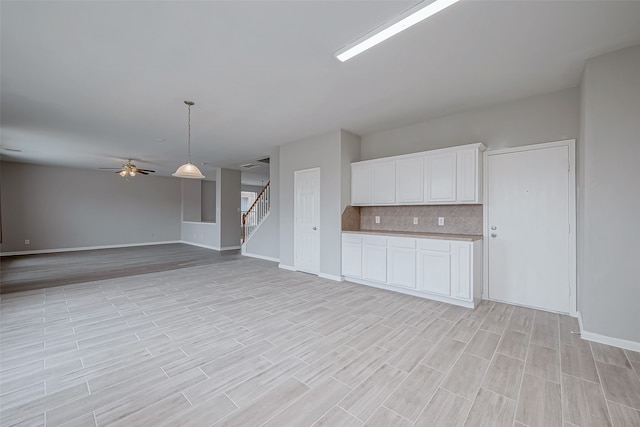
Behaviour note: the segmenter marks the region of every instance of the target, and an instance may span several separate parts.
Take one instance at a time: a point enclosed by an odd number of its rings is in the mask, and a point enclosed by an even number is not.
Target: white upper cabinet
[[[351,187],[352,205],[368,205],[372,204],[372,163],[361,164],[355,163],[351,165]]]
[[[428,154],[425,158],[425,200],[429,203],[456,202],[456,167],[457,165],[456,152],[448,152],[439,154]]]
[[[374,205],[387,204],[395,204],[396,200],[396,162],[394,160],[377,162],[372,164],[372,197]]]
[[[424,203],[424,162],[422,157],[401,159],[396,161],[396,202],[399,204],[420,204]]]
[[[484,144],[473,144],[405,155],[352,163],[352,206],[380,205],[447,204],[482,203],[482,159],[481,152],[485,150]]]
[[[465,149],[457,152],[457,201],[461,203],[481,203],[481,189],[479,186],[480,179],[478,179],[480,173],[479,156],[478,150],[474,149]]]

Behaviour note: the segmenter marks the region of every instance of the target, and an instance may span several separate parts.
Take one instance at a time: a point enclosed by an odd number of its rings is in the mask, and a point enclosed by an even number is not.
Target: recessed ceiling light
[[[386,25],[381,29],[377,29],[361,38],[348,46],[338,51],[335,55],[340,61],[344,62],[389,38],[401,32],[454,4],[460,0],[436,0],[432,2],[426,1],[420,3],[403,14],[391,23]]]
[[[165,142],[165,139],[163,138],[156,138],[156,142],[161,143],[161,142]]]

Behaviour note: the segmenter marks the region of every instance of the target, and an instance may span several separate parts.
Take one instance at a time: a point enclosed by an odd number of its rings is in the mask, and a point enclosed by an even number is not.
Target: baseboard
[[[413,296],[447,303],[473,309],[474,308],[474,301],[466,301],[435,294],[429,294],[411,289],[407,288],[394,286],[358,278],[346,277],[343,279],[348,282],[368,286],[393,292],[396,292]]]
[[[22,251],[0,252],[1,257],[7,256],[40,254],[53,253],[68,252],[92,250],[121,248],[146,246],[181,243],[188,243],[177,240],[175,241],[161,241],[157,242],[135,243],[131,244],[109,245],[90,246],[82,247],[47,249],[40,250]]]
[[[236,250],[241,249],[241,246],[225,246],[227,247],[222,247],[218,250],[222,251],[231,250]]]
[[[578,312],[578,318],[580,329],[581,334],[581,338],[586,340],[608,345],[625,349],[637,352],[640,352],[640,343],[633,341],[607,336],[591,332],[585,331],[583,327],[582,318],[580,312]]]
[[[209,245],[202,244],[188,241],[181,240],[180,243],[187,244],[193,246],[219,251],[221,250],[220,247],[216,247]]]
[[[341,276],[337,276],[323,273],[319,273],[318,276],[319,277],[335,281],[339,281],[340,282],[344,281],[344,278]]]
[[[278,269],[279,268],[291,271],[297,271],[297,269],[296,268],[292,266],[286,265],[279,263],[278,265]]]
[[[270,257],[262,255],[257,254],[249,253],[243,251],[242,255],[250,257],[264,260],[268,261],[277,262],[281,261],[277,258]]]

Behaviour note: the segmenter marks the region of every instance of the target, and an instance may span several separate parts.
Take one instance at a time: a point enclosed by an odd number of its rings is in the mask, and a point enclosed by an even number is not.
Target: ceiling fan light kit
[[[123,177],[131,176],[132,177],[137,174],[148,175],[151,173],[155,173],[155,170],[143,169],[138,168],[135,164],[133,164],[131,159],[128,159],[126,163],[121,166],[123,167],[116,171],[116,173]],[[99,168],[105,170],[113,170],[118,168]]]
[[[192,101],[183,101],[188,107],[188,158],[187,162],[179,167],[172,175],[176,177],[182,178],[199,179],[204,179],[205,177],[198,168],[191,161],[190,148],[191,108],[195,103]]]
[[[394,21],[384,26],[369,33],[342,49],[335,53],[335,57],[342,62],[346,61],[386,40],[454,4],[460,0],[438,0],[432,1],[426,0],[411,8]]]

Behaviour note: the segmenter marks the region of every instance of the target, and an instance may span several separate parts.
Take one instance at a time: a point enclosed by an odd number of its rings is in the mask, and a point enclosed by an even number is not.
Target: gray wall
[[[263,188],[263,186],[248,185],[242,184],[241,187],[241,191],[254,192],[258,194]],[[266,186],[266,181],[265,184]]]
[[[151,176],[139,176],[125,179],[113,173],[99,171],[34,165],[10,162],[1,162],[1,198],[3,242],[1,246],[2,252],[27,251],[160,242],[180,240],[181,196],[180,181],[174,178]],[[30,239],[30,245],[24,245],[24,239]]]
[[[206,222],[216,222],[216,185],[215,181],[201,181],[201,221]]]
[[[329,275],[340,276],[341,270],[340,248],[341,244],[341,198],[340,194],[341,188],[340,178],[341,172],[341,165],[340,161],[341,151],[340,143],[341,131],[332,132],[300,141],[280,146],[280,263],[287,266],[294,266],[294,171],[320,167],[320,173],[320,273]]]
[[[217,210],[216,217],[220,232],[220,249],[240,248],[241,232],[241,215],[240,211],[241,203],[241,172],[237,170],[223,169],[218,169],[216,181],[216,202]]]
[[[200,222],[201,220],[202,206],[202,183],[200,180],[190,179],[180,179],[182,190],[182,220],[187,221]]]
[[[279,214],[280,210],[280,184],[279,167],[280,161],[279,146],[272,151],[270,158],[270,213],[267,218],[255,232],[247,242],[245,248],[247,253],[251,255],[278,260],[280,259],[279,234],[280,232],[280,218]]]
[[[351,204],[351,163],[360,160],[361,142],[360,136],[351,133],[343,130],[341,132],[341,202],[340,215],[346,207]]]
[[[480,142],[493,149],[578,138],[579,129],[579,111],[580,95],[578,87],[552,93],[530,97],[515,101],[481,108],[403,127],[380,132],[362,137],[361,148],[361,156],[363,160]]]
[[[582,84],[582,132],[578,149],[578,254],[578,280],[579,306],[584,330],[588,332],[640,343],[640,284],[637,265],[640,254],[640,168],[638,164],[640,157],[640,45],[605,55],[587,61]]]

